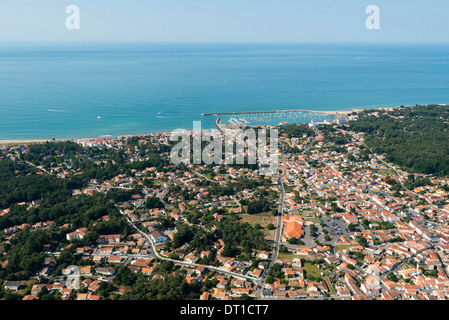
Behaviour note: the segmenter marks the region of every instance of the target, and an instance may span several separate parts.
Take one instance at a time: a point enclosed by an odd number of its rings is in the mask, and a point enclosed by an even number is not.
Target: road
[[[218,182],[213,180],[212,180],[209,178],[205,176],[204,175],[197,172],[193,170],[189,169],[189,171],[196,175],[197,175],[209,181],[210,182]]]
[[[130,190],[134,190],[134,188],[128,187],[113,186],[103,185],[89,184],[88,183],[87,188],[97,188],[114,189]]]
[[[280,239],[282,231],[282,221],[284,204],[285,194],[283,182],[283,175],[278,176],[280,188],[280,197],[278,210],[277,221],[276,229],[274,238],[273,249],[270,260],[267,266],[262,273],[261,277],[257,283],[256,290],[256,299],[262,299],[262,290],[264,285],[265,279],[278,256]]]
[[[172,259],[162,256],[158,253],[155,245],[147,233],[145,233],[140,230],[131,222],[127,216],[126,217],[127,221],[130,226],[140,234],[141,234],[148,244],[150,244],[151,249],[150,252],[150,256],[154,258],[158,258],[158,259],[171,262],[178,265],[186,266],[195,268],[201,266],[206,268],[226,275],[235,277],[241,279],[249,279],[257,284],[260,279],[249,275],[245,275],[225,270],[221,268],[207,265],[192,263],[185,261]]]
[[[400,178],[401,177],[399,173],[396,168],[382,159],[368,147],[365,143],[363,139],[356,134],[350,132],[346,132],[348,133],[357,140],[365,147],[383,164],[391,169],[396,173],[397,179],[402,188],[407,191],[413,194],[417,197],[422,198],[421,195],[418,194],[413,191],[406,188]],[[427,198],[423,197],[427,203],[428,202],[431,206],[432,205],[432,201],[431,203]]]

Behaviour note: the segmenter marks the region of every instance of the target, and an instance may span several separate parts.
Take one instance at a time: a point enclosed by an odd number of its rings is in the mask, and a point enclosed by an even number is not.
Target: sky
[[[445,0],[337,0],[166,0],[0,0],[0,41],[141,41],[164,42],[410,42],[449,42],[449,1]],[[65,24],[70,15],[66,13],[66,8],[72,4],[79,8],[79,29],[69,30]],[[366,8],[371,5],[379,7],[379,29],[367,29],[366,21],[370,14],[366,13]]]

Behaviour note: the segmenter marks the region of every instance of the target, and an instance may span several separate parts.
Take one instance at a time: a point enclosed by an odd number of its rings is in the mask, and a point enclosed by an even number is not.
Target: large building
[[[284,229],[284,237],[287,239],[295,237],[296,238],[300,238],[304,235],[304,231],[302,227],[304,223],[304,222],[303,218],[299,215],[293,215],[291,216],[285,216],[282,221],[285,226]]]
[[[76,231],[66,234],[66,239],[69,241],[76,240],[80,240],[84,238],[87,234],[88,233],[87,228],[80,228],[82,229],[77,229]]]

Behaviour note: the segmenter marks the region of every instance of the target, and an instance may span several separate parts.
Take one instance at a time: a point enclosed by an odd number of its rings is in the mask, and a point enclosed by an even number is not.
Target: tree
[[[312,223],[310,226],[310,235],[313,237],[317,236],[316,235],[316,230],[314,225]]]
[[[364,237],[360,237],[360,239],[359,237],[357,241],[358,243],[358,244],[365,248],[368,244],[368,242],[366,238]]]
[[[159,198],[155,197],[148,197],[146,201],[145,206],[147,209],[162,208],[164,207],[164,205],[160,200]]]
[[[387,275],[387,279],[394,282],[398,282],[399,280],[397,276],[392,272],[391,272]]]
[[[193,238],[195,234],[194,229],[184,224],[180,224],[177,228],[178,231],[173,237],[172,245],[175,249],[180,247],[186,243],[189,243]]]
[[[223,250],[221,255],[224,257],[236,257],[239,253],[240,252],[236,247],[232,245],[226,244]]]

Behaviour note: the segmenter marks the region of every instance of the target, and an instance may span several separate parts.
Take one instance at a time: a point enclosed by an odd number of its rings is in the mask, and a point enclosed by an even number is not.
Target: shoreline
[[[52,142],[69,141],[74,139],[11,139],[9,140],[0,140],[0,146],[3,145],[11,145],[28,144],[37,143]]]
[[[80,139],[100,139],[104,137],[92,137],[90,138],[76,138],[54,139],[55,138],[47,139],[10,139],[0,140],[0,146],[14,146],[22,144],[26,144],[25,145],[38,143],[53,142],[72,141]],[[268,111],[269,112],[300,112],[298,111],[318,113],[329,115],[335,115],[342,114],[347,115],[353,113],[358,113],[367,110],[381,109],[390,108],[395,108],[400,106],[394,107],[373,107],[361,108],[346,110],[329,111],[301,110],[290,110]],[[155,134],[161,134],[166,132],[162,131],[160,132],[152,132]],[[139,136],[144,134],[132,134],[128,136]],[[250,112],[253,113],[266,113],[266,111],[262,111],[258,112]],[[215,115],[214,113],[210,113],[204,116],[211,115]],[[233,114],[233,112],[229,112],[228,114]],[[240,113],[247,113],[245,112],[237,112]],[[123,134],[121,136],[127,136]]]
[[[10,139],[0,140],[0,146],[14,146],[22,144],[28,145],[31,144],[50,142],[55,142],[70,141],[86,139],[88,140],[95,139],[100,139],[104,137],[91,137],[89,138],[75,138],[57,139],[51,138],[53,139]],[[307,112],[325,114],[330,115],[343,114],[347,115],[355,112],[357,113],[369,109],[381,109],[379,108],[359,108],[355,109],[348,110],[328,111],[303,110],[290,110],[289,112],[298,112],[300,111]],[[287,112],[289,111],[283,110],[277,111],[268,111],[271,112]],[[162,131],[160,132],[154,132],[154,134],[161,134],[166,132]],[[258,112],[251,112],[254,113],[266,113],[266,111],[262,111]],[[138,136],[143,134],[132,134],[131,136]],[[233,114],[231,112],[227,114]],[[246,113],[245,111],[240,113]],[[210,115],[216,115],[211,113]],[[119,136],[125,136],[124,134]]]
[[[326,114],[330,115],[341,114],[350,114],[356,112],[360,112],[364,110],[371,109],[379,109],[377,108],[358,108],[356,109],[332,111],[333,110],[329,111],[322,110],[324,111],[308,110],[293,109],[289,110],[281,110],[259,111],[251,111],[229,112],[206,113],[201,113],[201,116],[214,116],[227,115],[248,114],[252,114],[275,113],[293,113],[297,112],[312,113]]]

